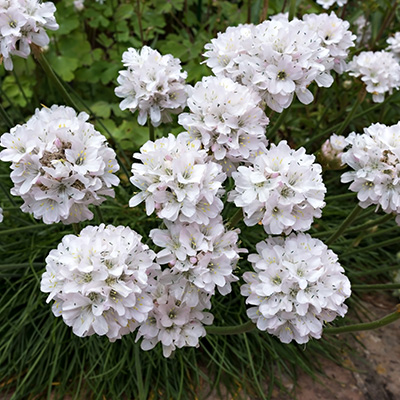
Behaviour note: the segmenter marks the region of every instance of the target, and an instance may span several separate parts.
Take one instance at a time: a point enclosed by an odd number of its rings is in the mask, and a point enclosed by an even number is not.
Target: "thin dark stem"
[[[0,186],[2,190],[5,194],[9,200],[12,205],[16,207],[18,207],[17,203],[15,201],[8,190],[6,188],[1,182],[0,185]]]
[[[140,0],[137,0],[137,12],[138,22],[140,34],[140,35],[141,40],[143,47],[145,43],[144,39],[142,23],[141,16],[140,4]]]
[[[400,319],[400,309],[398,305],[395,312],[388,315],[378,320],[372,322],[355,324],[341,327],[333,327],[324,329],[324,334],[335,334],[353,332],[369,330],[376,329],[384,326],[394,322]]]
[[[238,208],[234,215],[229,219],[229,224],[231,227],[235,227],[243,218],[243,212],[242,208]]]
[[[31,48],[35,58],[38,62],[44,71],[46,75],[50,78],[59,91],[63,98],[66,103],[77,111],[79,111],[78,107],[65,88],[57,76],[44,55],[41,48],[35,44],[31,44]]]
[[[250,320],[240,325],[234,326],[227,326],[223,327],[219,326],[210,326],[206,327],[206,330],[208,334],[222,335],[229,335],[240,334],[252,331],[252,330],[256,329],[256,325]]]
[[[81,230],[80,228],[80,224],[78,223],[72,223],[73,230],[76,235],[79,235]]]
[[[28,107],[31,103],[28,99],[24,91],[17,75],[14,69],[13,68],[13,72],[12,70],[15,80],[15,81],[23,97],[26,102],[26,103]]]
[[[294,19],[293,18],[296,16],[296,6],[297,0],[290,0],[289,11],[289,21]]]
[[[378,33],[376,37],[376,38],[373,39],[373,43],[376,44],[378,43],[382,35],[387,29],[395,16],[395,12],[398,5],[398,0],[396,0],[391,8],[386,15],[384,20]]]
[[[362,252],[365,252],[379,248],[383,248],[383,247],[396,244],[400,242],[400,237],[396,237],[392,239],[391,239],[365,247],[362,248]],[[353,249],[347,252],[346,252],[341,255],[342,257],[350,255],[356,253],[360,251],[360,249]]]
[[[149,140],[154,142],[155,140],[155,134],[154,127],[151,122],[149,118],[148,122],[149,130]]]
[[[14,125],[11,119],[8,115],[6,111],[0,103],[0,113],[8,129],[11,129]]]
[[[251,0],[248,0],[247,7],[247,23],[250,24],[251,22]]]
[[[330,245],[333,243],[344,233],[346,229],[354,220],[362,210],[357,204],[350,214],[347,217],[332,236],[326,241],[326,245]]]
[[[287,116],[289,114],[288,109],[284,109],[280,114],[278,118],[274,124],[271,128],[272,129],[267,130],[268,137],[270,140],[274,139],[276,133],[282,124],[284,123]]]
[[[390,283],[388,284],[354,284],[351,286],[353,290],[395,290],[400,289],[400,283]]]
[[[269,4],[269,0],[264,0],[262,11],[259,21],[260,23],[267,19]]]

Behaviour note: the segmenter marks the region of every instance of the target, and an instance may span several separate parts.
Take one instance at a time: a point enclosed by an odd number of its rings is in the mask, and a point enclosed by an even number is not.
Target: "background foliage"
[[[143,352],[135,342],[135,335],[129,335],[113,345],[104,337],[77,338],[61,319],[56,319],[39,288],[46,254],[59,243],[65,234],[73,233],[72,226],[45,225],[20,211],[21,200],[10,195],[9,164],[0,163],[0,205],[4,210],[4,220],[0,228],[0,291],[0,394],[10,394],[15,399],[63,398],[66,393],[77,399],[167,398],[178,399],[197,398],[200,387],[219,388],[221,382],[232,394],[243,388],[251,395],[264,399],[270,397],[274,385],[280,386],[283,373],[296,382],[296,367],[315,375],[318,368],[317,353],[341,364],[344,352],[351,351],[339,337],[327,336],[304,347],[296,344],[285,345],[266,333],[257,332],[229,337],[209,335],[201,341],[200,349],[179,349],[171,359],[163,359],[160,346],[151,352]],[[150,0],[107,0],[102,4],[87,0],[83,12],[75,11],[71,0],[56,1],[59,30],[51,33],[51,42],[46,57],[81,109],[89,112],[96,128],[108,137],[124,168],[119,172],[122,182],[116,193],[116,199],[105,202],[91,224],[107,223],[128,225],[146,238],[150,229],[158,226],[158,220],[146,217],[143,206],[131,209],[127,205],[133,190],[128,179],[132,153],[148,140],[148,128],[137,125],[136,116],[118,109],[119,100],[114,94],[122,53],[129,47],[139,47],[146,44],[180,58],[191,85],[211,72],[201,63],[204,44],[231,25],[249,22],[257,23],[269,15],[288,10],[288,1]],[[292,147],[306,146],[308,152],[316,152],[331,133],[343,128],[345,134],[377,122],[393,125],[399,121],[399,92],[387,97],[383,104],[374,104],[368,96],[356,110],[348,126],[342,123],[351,110],[361,88],[361,83],[344,75],[335,77],[335,84],[329,89],[312,87],[316,99],[309,107],[295,101],[289,110],[280,115],[267,110],[271,121],[266,135],[273,143],[285,138]],[[361,212],[345,235],[330,246],[338,255],[354,285],[390,281],[392,271],[399,268],[395,254],[400,240],[396,223],[370,208]],[[63,104],[63,99],[31,56],[26,60],[14,58],[14,72],[0,71],[0,133],[27,120],[39,105]],[[385,41],[390,34],[400,30],[398,2],[386,0],[349,0],[347,7],[338,10],[338,15],[352,22],[363,13],[371,23],[372,37],[368,43],[353,50],[354,54],[366,49],[378,50],[386,47]],[[340,181],[340,172],[328,171],[323,176],[328,189],[323,219],[316,221],[311,231],[312,236],[327,240],[356,204],[356,198]],[[234,291],[226,297],[214,296],[213,310],[216,326],[233,325],[246,321],[244,298],[240,296],[239,285],[234,285]],[[266,237],[262,227],[248,229],[240,222],[242,244],[252,252],[256,243]],[[349,323],[358,316],[369,317],[359,300],[362,287],[348,301],[353,315],[337,324]],[[297,2],[296,15],[323,11],[313,0]],[[176,123],[156,128],[157,135],[181,131]],[[245,260],[240,260],[238,275],[250,268]],[[235,212],[229,204],[223,212],[226,219]]]

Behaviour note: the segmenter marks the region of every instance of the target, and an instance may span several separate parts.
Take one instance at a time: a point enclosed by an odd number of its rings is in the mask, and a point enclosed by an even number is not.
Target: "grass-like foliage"
[[[275,386],[283,388],[281,376],[286,375],[295,383],[299,367],[315,378],[320,370],[318,362],[321,355],[341,365],[344,352],[351,351],[344,336],[326,335],[320,340],[311,340],[307,345],[285,344],[265,332],[254,330],[246,334],[225,336],[209,334],[201,340],[199,348],[179,348],[170,359],[164,359],[160,345],[148,352],[141,351],[133,333],[114,343],[96,335],[84,338],[76,337],[60,318],[55,318],[40,288],[40,280],[45,268],[45,258],[66,234],[75,233],[72,226],[59,224],[47,225],[20,211],[21,199],[10,195],[11,182],[9,164],[1,162],[0,167],[0,205],[5,212],[0,228],[0,397],[9,395],[13,399],[61,399],[68,394],[74,399],[185,399],[205,397],[213,389],[237,393],[243,390],[256,398],[269,399]],[[159,227],[161,221],[153,216],[147,217],[143,205],[129,209],[128,203],[134,189],[129,182],[129,172],[133,154],[148,138],[148,128],[139,126],[134,115],[118,108],[119,100],[114,93],[122,52],[129,47],[139,48],[145,44],[181,59],[191,85],[212,72],[201,62],[204,45],[227,27],[248,22],[258,23],[266,17],[292,8],[298,16],[323,10],[314,1],[252,0],[241,1],[163,0],[105,0],[104,4],[86,0],[84,10],[76,12],[71,0],[55,1],[60,29],[52,33],[46,57],[71,98],[81,111],[87,111],[97,129],[105,135],[116,152],[122,169],[118,172],[122,184],[116,189],[116,197],[93,209],[94,221],[81,223],[80,227],[102,223],[129,226],[143,236],[143,241],[153,247],[147,235],[151,229]],[[392,216],[376,211],[373,206],[361,211],[341,235],[333,236],[358,203],[355,193],[348,192],[348,185],[340,183],[341,171],[325,171],[323,177],[327,187],[326,204],[322,219],[315,220],[309,234],[324,241],[331,240],[330,248],[336,253],[355,289],[347,303],[351,311],[345,319],[338,318],[333,325],[345,325],[372,318],[359,300],[364,284],[391,283],[393,271],[399,268],[396,252],[400,243],[399,228]],[[280,114],[267,110],[271,121],[266,135],[273,144],[285,138],[293,149],[304,146],[309,154],[318,152],[323,142],[335,131],[346,135],[353,131],[360,132],[375,121],[391,126],[399,121],[400,92],[388,95],[383,103],[374,104],[369,95],[354,108],[362,83],[345,74],[336,76],[330,89],[309,86],[316,99],[307,107],[296,100],[289,109]],[[31,55],[27,60],[14,57],[14,71],[7,72],[0,68],[0,130],[7,133],[14,125],[24,123],[40,105],[65,104],[65,98]],[[398,1],[380,0],[349,0],[347,6],[338,10],[338,15],[352,23],[363,13],[371,23],[371,39],[352,49],[353,55],[365,50],[379,50],[386,47],[386,38],[400,30]],[[247,322],[245,299],[240,293],[240,284],[232,284],[233,291],[226,296],[215,295],[212,302],[215,326],[232,326]],[[241,221],[234,226],[241,229],[241,245],[254,253],[256,244],[267,236],[261,226],[248,227]],[[156,135],[160,136],[181,131],[176,121],[156,128]],[[224,220],[228,222],[237,209],[228,202],[223,212]],[[252,267],[244,258],[239,261],[238,276]],[[233,180],[228,180],[225,187],[233,186]]]

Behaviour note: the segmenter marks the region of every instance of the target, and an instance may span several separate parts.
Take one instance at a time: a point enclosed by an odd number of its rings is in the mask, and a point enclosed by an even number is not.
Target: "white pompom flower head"
[[[289,147],[286,141],[281,141],[277,146],[272,144],[269,150],[255,158],[252,166],[240,166],[237,171],[232,174],[235,184],[234,189],[229,193],[228,200],[234,202],[237,207],[243,208],[244,221],[249,227],[258,223],[263,225],[265,230],[268,234],[289,234],[292,230],[299,231],[309,230],[314,218],[321,217],[321,210],[325,205],[324,199],[326,191],[322,178],[322,167],[314,162],[316,158],[312,155],[307,155],[304,148],[294,150]]]
[[[115,197],[113,187],[119,185],[119,178],[114,174],[119,168],[114,150],[108,147],[105,137],[96,130],[93,125],[87,122],[89,115],[83,112],[77,115],[73,108],[54,105],[50,108],[37,109],[35,113],[25,124],[16,126],[8,133],[3,134],[0,143],[5,149],[0,152],[0,160],[11,162],[11,178],[14,184],[11,193],[22,198],[24,202],[21,209],[48,224],[59,222],[66,224],[78,222],[93,218],[93,214],[87,206],[101,204],[107,196]]]
[[[246,302],[252,306],[247,311],[249,318],[256,324],[257,328],[279,337],[283,343],[288,343],[294,340],[298,343],[306,343],[311,338],[320,338],[322,334],[324,323],[333,321],[337,316],[344,316],[347,311],[347,306],[343,303],[351,294],[350,283],[338,261],[338,257],[321,241],[303,233],[293,234],[285,238],[270,238],[257,244],[257,254],[250,254],[248,259],[252,264],[254,271],[244,273],[243,277],[246,282],[241,288],[242,295],[246,297]]]
[[[0,4],[0,58],[3,59],[5,70],[13,70],[12,56],[17,56],[27,58],[31,52],[30,45],[34,44],[41,47],[46,46],[50,41],[45,29],[53,30],[57,30],[59,26],[56,21],[54,15],[56,8],[52,2],[43,2],[39,0],[2,0]]]
[[[154,261],[155,253],[141,242],[141,236],[128,227],[107,225],[102,224],[98,227],[90,226],[83,229],[78,236],[66,235],[56,249],[51,251],[46,260],[46,270],[41,279],[41,290],[49,295],[46,302],[54,301],[52,309],[55,316],[61,316],[66,324],[72,327],[74,334],[81,337],[93,335],[106,335],[112,342],[131,332],[141,323],[145,321],[153,307],[152,299],[148,292],[153,282],[152,274],[161,268]]]
[[[159,218],[171,221],[194,222],[201,224],[208,224],[211,219],[219,215],[223,208],[223,204],[220,198],[223,193],[222,183],[226,179],[226,175],[219,164],[207,160],[207,151],[200,149],[200,141],[188,142],[186,133],[181,133],[176,137],[171,134],[155,141],[148,141],[141,147],[140,152],[133,156],[142,162],[132,164],[132,170],[133,176],[129,179],[140,191],[130,199],[129,205],[133,208],[145,200],[147,216],[155,212]]]
[[[180,60],[170,55],[162,55],[157,51],[145,45],[140,51],[130,48],[123,53],[122,62],[127,69],[119,72],[118,82],[120,86],[115,89],[115,94],[123,99],[119,106],[123,110],[129,109],[133,113],[138,110],[138,123],[143,126],[149,118],[152,125],[156,127],[163,122],[171,122],[171,114],[177,114],[181,112],[186,105],[187,97],[187,86],[185,83],[187,73],[181,69]]]

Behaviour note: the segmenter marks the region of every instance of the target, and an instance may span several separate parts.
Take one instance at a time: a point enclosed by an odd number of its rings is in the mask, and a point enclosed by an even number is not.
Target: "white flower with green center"
[[[21,196],[24,201],[21,210],[32,213],[36,218],[41,219],[48,224],[61,221],[66,224],[90,219],[94,216],[87,206],[100,204],[105,200],[104,195],[115,196],[112,187],[119,184],[119,178],[114,174],[119,168],[114,151],[107,146],[106,138],[94,129],[93,125],[87,122],[89,116],[85,113],[77,114],[72,108],[63,106],[52,106],[51,109],[45,108],[36,111],[26,124],[17,126],[1,136],[1,145],[6,148],[0,152],[0,160],[5,161],[11,161],[11,178],[14,183],[11,193],[16,196]]]
[[[88,336],[93,334],[106,335],[113,341],[130,332],[147,319],[148,314],[153,308],[153,303],[149,293],[149,287],[154,286],[153,279],[150,275],[156,273],[160,266],[154,262],[155,254],[145,245],[141,243],[141,236],[127,227],[115,227],[103,224],[98,227],[88,226],[81,231],[79,236],[66,235],[56,250],[52,250],[46,259],[46,270],[41,279],[41,290],[49,294],[47,302],[54,300],[53,311],[56,316],[61,316],[66,324],[72,327],[75,334],[79,336]]]
[[[292,233],[288,238],[271,238],[257,244],[257,254],[250,254],[248,259],[252,264],[254,271],[244,273],[243,277],[246,282],[241,288],[242,295],[246,297],[246,302],[252,306],[248,309],[247,314],[260,330],[266,330],[270,333],[279,337],[282,342],[288,343],[294,340],[299,343],[306,343],[311,337],[320,338],[325,323],[333,320],[338,316],[344,316],[348,307],[343,303],[351,294],[350,283],[338,261],[337,256],[321,241],[303,233],[297,234]]]

